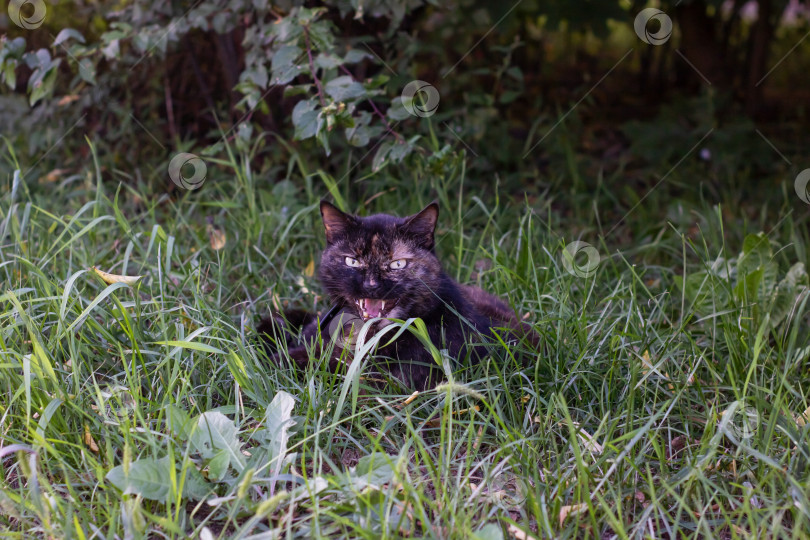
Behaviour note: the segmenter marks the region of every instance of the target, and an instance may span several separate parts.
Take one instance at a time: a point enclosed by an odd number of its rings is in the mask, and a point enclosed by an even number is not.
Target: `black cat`
[[[366,335],[371,336],[394,319],[422,318],[432,342],[438,349],[445,349],[450,358],[462,362],[477,362],[487,353],[486,345],[496,328],[505,328],[510,339],[526,338],[533,343],[537,340],[529,325],[523,324],[504,301],[476,287],[460,285],[444,273],[434,250],[434,233],[440,207],[434,202],[413,216],[402,218],[384,214],[361,217],[348,215],[323,200],[320,206],[327,242],[320,264],[319,277],[334,306],[320,320],[303,312],[288,313],[285,321],[279,316],[261,321],[257,329],[260,334],[275,336],[280,328],[289,346],[288,354],[301,368],[307,365],[312,354],[319,358],[324,346],[337,335],[330,359],[333,370],[353,358],[353,341],[347,341],[347,336],[356,337],[363,323],[380,317]],[[378,348],[374,354],[375,364],[407,386],[423,389],[435,383],[441,373],[432,355],[411,332],[405,331],[390,345]],[[290,329],[304,327],[301,340],[297,345]],[[386,345],[395,332],[389,332],[379,343]]]

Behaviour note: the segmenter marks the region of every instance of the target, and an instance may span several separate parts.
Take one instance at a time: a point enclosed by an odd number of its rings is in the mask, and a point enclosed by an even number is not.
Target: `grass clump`
[[[439,252],[450,272],[508,298],[541,337],[537,350],[497,349],[480,366],[456,368],[449,383],[419,394],[391,385],[382,390],[359,373],[333,373],[317,357],[304,373],[270,364],[253,339],[256,318],[276,307],[326,308],[314,275],[321,243],[316,203],[324,189],[313,174],[264,189],[233,161],[236,182],[213,177],[201,192],[158,197],[135,184],[102,183],[99,170],[71,178],[45,191],[18,172],[0,200],[0,393],[0,527],[8,537],[228,538],[232,537],[479,538],[803,537],[809,526],[810,398],[806,219],[794,221],[791,213],[769,230],[719,207],[692,206],[694,221],[663,220],[641,210],[631,226],[637,240],[625,246],[596,226],[574,226],[538,200],[467,198],[464,174],[445,184]],[[405,213],[429,200],[432,187],[388,178],[387,193],[368,203],[369,210]],[[583,276],[570,271],[563,250],[573,240],[590,237],[601,260]],[[142,276],[128,283],[92,271],[93,266],[112,275]],[[384,192],[371,180],[366,192]]]

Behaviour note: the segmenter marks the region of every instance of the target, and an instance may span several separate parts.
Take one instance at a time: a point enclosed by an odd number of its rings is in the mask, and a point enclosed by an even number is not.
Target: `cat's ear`
[[[329,244],[334,243],[340,236],[344,234],[349,225],[353,222],[353,218],[339,210],[338,208],[325,200],[321,200],[320,206],[320,210],[326,234],[326,239]]]
[[[438,203],[434,201],[418,213],[407,218],[402,228],[406,233],[415,238],[427,249],[432,249],[434,246],[434,233],[438,219],[439,211]]]

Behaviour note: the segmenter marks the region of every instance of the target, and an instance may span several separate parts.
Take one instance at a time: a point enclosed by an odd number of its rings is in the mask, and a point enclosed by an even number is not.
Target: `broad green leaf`
[[[367,146],[373,133],[372,129],[368,125],[371,120],[371,115],[367,111],[363,111],[359,114],[354,126],[346,129],[345,133],[347,140],[352,146],[362,147]]]
[[[773,300],[769,310],[771,324],[774,328],[783,321],[793,307],[800,290],[806,286],[808,279],[803,263],[796,263],[790,269],[774,291]]]
[[[315,66],[324,69],[334,69],[339,67],[343,64],[343,60],[338,56],[333,54],[327,53],[322,53],[317,55],[314,61]]]
[[[303,60],[305,56],[302,50],[296,46],[282,46],[273,56],[271,66],[271,83],[278,85],[283,85],[289,82],[301,73],[304,69],[298,62]]]
[[[797,262],[791,267],[782,282],[795,286],[803,285],[808,286],[808,275],[805,269],[805,265],[801,262]]]
[[[178,483],[182,482],[182,493],[183,497],[191,498],[195,500],[202,500],[208,497],[214,489],[214,485],[208,482],[192,463],[190,461],[183,472],[184,476],[178,473]]]
[[[738,282],[734,289],[735,295],[739,302],[746,304],[751,304],[757,302],[757,295],[764,272],[764,268],[760,267],[757,270],[752,270],[745,274],[738,275]]]
[[[352,64],[360,62],[366,59],[373,59],[373,56],[367,52],[363,51],[359,49],[352,49],[348,51],[344,57],[343,62],[347,64]]]
[[[45,67],[37,68],[34,72],[29,80],[29,89],[30,93],[29,100],[30,105],[32,106],[42,99],[52,94],[58,71],[58,67],[61,61],[58,59],[49,64]]]
[[[329,21],[319,21],[309,25],[309,37],[314,48],[319,51],[329,51],[334,49],[335,43],[335,36],[333,31],[334,27]]]
[[[381,144],[380,145],[372,161],[372,170],[375,172],[379,171],[388,161],[388,156],[393,146],[391,142],[386,141]]]
[[[57,46],[65,42],[70,39],[75,39],[81,43],[85,43],[85,39],[81,33],[74,29],[70,28],[63,28],[57,35],[54,41],[53,45]]]
[[[304,100],[297,103],[293,110],[292,119],[295,130],[294,138],[297,140],[303,140],[315,136],[322,128],[324,123],[319,111],[315,108],[319,105],[314,98],[309,100]]]
[[[744,239],[743,246],[743,250],[739,258],[737,269],[739,276],[748,274],[763,266],[771,260],[772,256],[772,252],[768,238],[762,233],[750,234]]]
[[[187,412],[174,404],[170,404],[166,407],[167,417],[167,426],[172,434],[180,440],[185,441],[189,438],[193,424]]]
[[[297,22],[300,24],[307,25],[312,23],[318,19],[322,15],[327,11],[326,8],[322,7],[308,8],[303,7],[298,9],[297,16]]]
[[[125,494],[139,494],[146,499],[164,502],[170,493],[172,484],[172,462],[168,456],[159,459],[147,458],[140,459],[130,464],[125,474],[123,465],[116,466],[107,473],[105,478]],[[182,496],[199,500],[203,499],[211,493],[213,486],[207,482],[193,464],[189,463],[183,471],[179,471],[175,477],[179,487],[182,483]]]
[[[372,454],[362,457],[354,468],[350,470],[347,480],[349,482],[352,489],[359,490],[369,487],[380,489],[383,485],[392,481],[394,477],[394,472],[391,462],[392,457],[380,452],[373,452]]]
[[[757,294],[758,301],[764,303],[770,300],[771,296],[775,291],[778,281],[778,272],[779,270],[777,262],[769,261],[762,266],[762,279]]]
[[[227,472],[230,461],[229,453],[225,450],[221,450],[208,462],[209,479],[213,481],[218,482],[222,480]]]
[[[83,58],[79,63],[79,74],[82,79],[88,83],[95,85],[96,81],[95,77],[96,71],[95,66],[91,59],[87,58]]]
[[[19,63],[15,60],[6,60],[3,64],[3,74],[4,80],[9,88],[13,90],[16,88],[16,68]]]
[[[346,101],[362,97],[366,95],[366,91],[362,84],[353,80],[351,76],[346,75],[338,77],[329,81],[325,86],[325,91],[336,101]]]
[[[225,450],[229,458],[229,464],[235,468],[239,473],[245,468],[245,458],[241,452],[241,443],[237,435],[237,429],[234,422],[221,413],[214,411],[208,411],[199,416],[194,430],[190,438],[190,444],[206,459],[212,459],[220,450]]]
[[[264,428],[255,434],[254,438],[261,440],[267,452],[267,461],[271,463],[274,473],[279,473],[287,450],[287,443],[289,439],[289,428],[295,425],[291,415],[295,402],[294,398],[287,392],[279,391],[267,408],[264,419]]]
[[[403,105],[401,96],[397,96],[397,97],[393,99],[390,106],[387,111],[387,116],[393,120],[397,121],[401,121],[407,119],[412,115],[408,111]]]
[[[500,525],[492,523],[488,523],[473,533],[473,540],[504,540],[503,531]]]
[[[165,501],[170,491],[171,485],[171,464],[168,456],[157,460],[150,458],[143,458],[131,463],[126,474],[123,465],[116,466],[107,473],[105,478],[125,494],[138,494],[147,499],[159,501]]]

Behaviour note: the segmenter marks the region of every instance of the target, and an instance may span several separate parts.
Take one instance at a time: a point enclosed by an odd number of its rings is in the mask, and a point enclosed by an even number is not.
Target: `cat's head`
[[[434,233],[439,211],[438,204],[434,202],[415,215],[403,218],[385,214],[361,217],[345,214],[328,202],[322,200],[320,208],[326,235],[327,245],[323,253],[319,273],[323,285],[333,300],[341,300],[350,308],[356,309],[358,316],[366,319],[374,317],[406,318],[425,316],[440,302],[435,293],[441,281],[442,270],[434,251]]]

